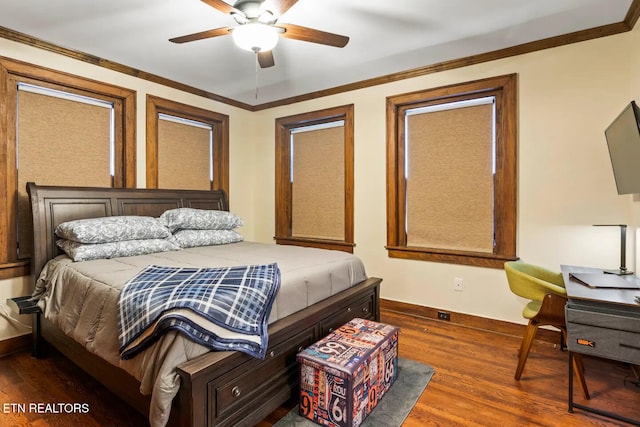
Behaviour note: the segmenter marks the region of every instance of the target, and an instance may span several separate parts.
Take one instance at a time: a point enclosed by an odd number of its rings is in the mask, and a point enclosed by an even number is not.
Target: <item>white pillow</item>
[[[181,248],[174,243],[166,239],[158,239],[130,240],[114,242],[90,244],[85,244],[64,239],[60,239],[56,243],[67,255],[75,261],[85,261],[99,259],[106,259],[120,257],[124,257],[154,253],[178,250]]]
[[[189,208],[176,208],[164,212],[160,217],[163,224],[173,232],[184,229],[195,230],[231,230],[244,225],[242,219],[235,214],[227,211],[213,210],[208,210]]]
[[[234,230],[179,230],[169,239],[174,242],[182,248],[186,248],[202,246],[221,245],[243,241],[243,236]]]
[[[110,216],[108,217],[102,217],[70,221],[59,224],[55,230],[56,235],[61,238],[81,243],[104,243],[131,240],[156,239],[161,239],[170,237],[171,233],[163,224],[159,219],[146,216]]]

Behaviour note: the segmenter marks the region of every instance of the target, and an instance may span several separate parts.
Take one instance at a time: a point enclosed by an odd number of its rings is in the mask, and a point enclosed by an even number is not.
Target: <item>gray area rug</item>
[[[383,426],[394,427],[400,427],[423,392],[434,373],[434,369],[430,366],[404,358],[398,358],[398,377],[396,381],[375,408],[360,426],[367,427],[379,427]],[[276,427],[314,427],[318,425],[311,421],[298,415],[298,407],[296,406],[273,426]]]

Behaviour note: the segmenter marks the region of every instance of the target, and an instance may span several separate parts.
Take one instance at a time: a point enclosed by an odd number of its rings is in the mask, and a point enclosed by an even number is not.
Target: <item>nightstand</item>
[[[32,354],[35,358],[40,356],[40,319],[41,309],[37,306],[36,302],[32,300],[31,296],[19,296],[21,297],[8,298],[6,301],[7,305],[15,312],[19,314],[30,314],[34,315],[32,322],[33,326],[32,333]]]

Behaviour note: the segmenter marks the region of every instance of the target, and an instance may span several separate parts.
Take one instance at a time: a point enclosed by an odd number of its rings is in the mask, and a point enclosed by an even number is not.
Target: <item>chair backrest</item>
[[[505,270],[510,288],[513,293],[522,297],[533,300],[542,301],[546,293],[553,293],[559,295],[566,296],[566,292],[564,282],[561,274],[538,266],[518,261],[505,262]]]

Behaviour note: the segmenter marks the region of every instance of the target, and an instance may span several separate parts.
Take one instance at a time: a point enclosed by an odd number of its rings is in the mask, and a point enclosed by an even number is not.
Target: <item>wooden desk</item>
[[[591,288],[571,279],[569,273],[603,273],[602,269],[562,265],[561,269],[567,292],[568,301],[566,308],[567,344],[569,352],[569,393],[568,400],[569,412],[576,408],[585,410],[640,426],[640,420],[631,419],[612,413],[573,402],[573,353],[585,354],[637,365],[640,364],[640,304],[635,302],[635,297],[640,295],[640,289],[615,289]],[[640,283],[640,279],[635,276],[621,276],[626,280]]]

